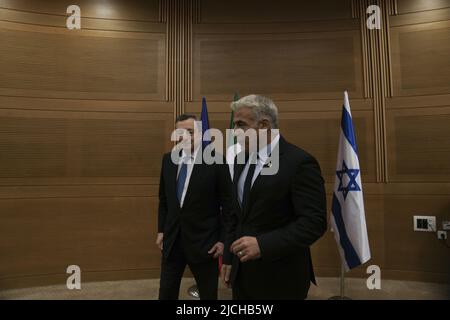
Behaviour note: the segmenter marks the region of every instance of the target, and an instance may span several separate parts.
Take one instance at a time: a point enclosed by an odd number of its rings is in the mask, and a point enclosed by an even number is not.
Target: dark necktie
[[[242,204],[242,208],[245,209],[248,202],[249,194],[250,196],[251,185],[256,166],[256,163],[250,163],[246,178],[244,184],[243,193]]]
[[[187,164],[183,162],[182,162],[178,176],[177,181],[177,197],[179,201],[179,202],[181,206],[181,201],[184,187],[187,175]]]

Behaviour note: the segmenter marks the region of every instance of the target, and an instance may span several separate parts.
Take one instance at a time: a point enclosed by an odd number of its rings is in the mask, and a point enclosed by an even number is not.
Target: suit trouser
[[[162,257],[159,297],[160,300],[177,300],[179,296],[180,284],[186,265],[188,265],[195,278],[199,292],[201,300],[217,300],[218,284],[219,271],[218,266],[218,260],[212,258],[204,263],[191,263],[187,261],[181,242],[180,236],[178,236],[168,257],[166,258]]]
[[[270,283],[275,275],[273,274],[266,274],[263,278],[257,279],[254,278],[255,272],[247,267],[246,263],[240,263],[238,271],[232,287],[232,299],[237,300],[302,300],[306,299],[310,285],[309,281],[306,281],[306,285],[300,285],[293,288],[291,283],[279,282],[274,285]],[[278,272],[283,273],[283,269]]]

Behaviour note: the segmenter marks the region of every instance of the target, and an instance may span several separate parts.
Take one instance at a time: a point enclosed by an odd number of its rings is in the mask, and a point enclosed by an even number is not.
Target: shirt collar
[[[188,164],[195,159],[196,159],[198,153],[200,148],[200,146],[198,146],[194,151],[194,153],[189,155],[186,153],[184,149],[182,149],[181,157],[180,159],[180,163],[186,163]]]
[[[265,164],[270,156],[272,151],[275,149],[278,144],[280,139],[280,135],[278,133],[272,140],[270,144],[265,146],[258,151],[258,155],[259,161]]]

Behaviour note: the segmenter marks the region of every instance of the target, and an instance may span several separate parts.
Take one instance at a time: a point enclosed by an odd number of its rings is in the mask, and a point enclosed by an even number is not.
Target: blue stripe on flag
[[[335,223],[338,229],[340,242],[342,248],[344,252],[346,261],[349,268],[351,269],[361,264],[361,262],[349,238],[348,237],[342,215],[341,208],[340,204],[335,194],[333,193],[332,209],[332,213],[334,218]]]
[[[203,149],[211,143],[211,138],[209,134],[205,134],[208,129],[209,131],[209,120],[207,106],[205,97],[203,97],[202,100],[201,120],[202,124],[202,145]]]
[[[341,125],[342,130],[347,140],[352,147],[356,154],[358,154],[357,149],[356,140],[353,127],[352,118],[351,116],[345,107],[344,105],[343,107]]]

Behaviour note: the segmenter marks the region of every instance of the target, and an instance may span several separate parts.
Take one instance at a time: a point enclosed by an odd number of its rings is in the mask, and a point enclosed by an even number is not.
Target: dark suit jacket
[[[232,211],[225,221],[227,230],[223,263],[232,265],[231,282],[235,284],[237,272],[242,272],[239,277],[240,286],[244,286],[247,294],[258,299],[293,299],[304,298],[309,288],[310,281],[315,282],[311,259],[309,246],[321,237],[326,230],[326,197],[323,180],[318,162],[305,151],[287,142],[284,138],[280,137],[278,146],[279,152],[279,169],[276,175],[258,175],[251,189],[247,208],[241,209],[237,196],[237,184],[244,165],[234,164],[234,172],[232,196]],[[261,258],[243,263],[229,251],[231,243],[244,236],[253,236],[257,238],[261,253]]]
[[[226,164],[218,164],[208,165],[204,163],[194,165],[182,209],[180,205],[176,193],[176,185],[178,166],[172,162],[170,153],[163,155],[159,192],[158,232],[163,232],[163,256],[168,258],[179,231],[180,232],[182,244],[189,263],[201,263],[211,258],[207,253],[217,241],[224,241],[224,231],[221,213],[229,215],[230,206],[230,193],[231,179]]]

